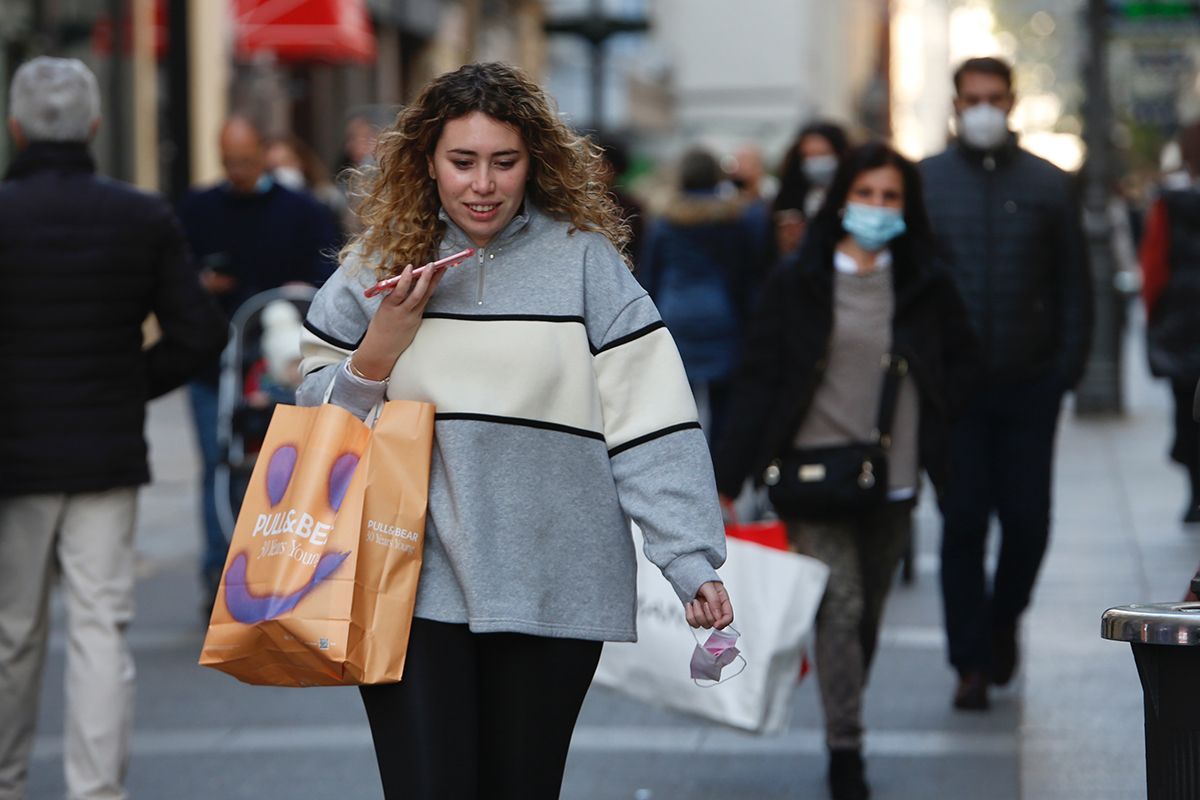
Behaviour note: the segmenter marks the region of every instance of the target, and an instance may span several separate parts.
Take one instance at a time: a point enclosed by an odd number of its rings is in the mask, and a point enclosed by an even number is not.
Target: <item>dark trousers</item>
[[[463,624],[448,624],[417,618],[413,622],[403,680],[399,683],[360,688],[369,720],[386,799],[391,800],[472,800],[477,797],[492,800],[551,800],[558,798],[573,728],[601,654],[602,642],[551,638],[509,633],[474,634]]]
[[[206,577],[219,576],[224,567],[229,545],[219,519],[215,481],[216,470],[220,460],[220,451],[218,439],[218,390],[216,386],[200,381],[193,381],[189,386],[192,415],[198,444],[202,458],[202,529],[204,547],[201,556],[201,573]]]
[[[1054,440],[1063,393],[1056,379],[1047,376],[1032,381],[990,386],[982,390],[951,431],[947,476],[940,500],[943,516],[941,579],[950,661],[961,673],[990,669],[991,631],[1015,625],[1028,604],[1049,538]],[[992,512],[998,516],[1001,533],[999,559],[991,581],[985,573],[986,540]]]
[[[705,393],[708,414],[706,419],[701,421],[711,450],[721,439],[725,424],[732,391],[733,384],[731,380],[722,378],[705,383],[691,383],[693,396],[699,398],[701,390]]]
[[[1193,417],[1193,404],[1196,391],[1196,382],[1192,380],[1180,380],[1172,379],[1171,384],[1174,403],[1174,433],[1171,451],[1171,459],[1188,469],[1193,501],[1200,500],[1200,425]]]

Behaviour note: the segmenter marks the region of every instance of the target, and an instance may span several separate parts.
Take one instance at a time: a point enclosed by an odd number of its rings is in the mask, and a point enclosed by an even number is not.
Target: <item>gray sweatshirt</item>
[[[386,389],[387,398],[431,401],[437,408],[424,557],[415,613],[420,618],[468,624],[476,632],[508,631],[547,636],[616,641],[636,640],[636,563],[629,522],[634,519],[644,532],[646,557],[660,568],[682,601],[689,601],[725,560],[724,534],[709,454],[678,353],[654,306],[605,236],[575,231],[528,204],[478,257],[446,272],[429,303],[415,340],[397,361]],[[344,369],[381,300],[363,298],[362,290],[377,280],[373,268],[352,257],[320,290],[305,321],[300,405],[317,405],[324,396],[364,418],[385,389],[356,379]],[[447,228],[439,256],[473,245],[443,213]]]

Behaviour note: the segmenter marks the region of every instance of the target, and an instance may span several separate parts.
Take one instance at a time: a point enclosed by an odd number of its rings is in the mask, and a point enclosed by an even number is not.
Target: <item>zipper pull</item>
[[[485,248],[480,248],[477,250],[478,264],[477,299],[477,305],[482,305],[484,300],[484,285],[485,281],[484,272],[484,264]]]

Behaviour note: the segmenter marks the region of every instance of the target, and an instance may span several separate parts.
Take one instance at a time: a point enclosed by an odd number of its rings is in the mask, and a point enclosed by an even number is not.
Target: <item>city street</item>
[[[1126,359],[1128,412],[1124,417],[1080,420],[1068,410],[1060,436],[1054,538],[1031,613],[1023,630],[1023,664],[1012,686],[993,692],[990,714],[955,713],[949,705],[955,677],[945,662],[937,574],[938,519],[928,498],[919,509],[917,580],[894,589],[867,702],[867,771],[877,800],[964,798],[983,800],[1127,799],[1144,794],[1141,693],[1129,646],[1099,639],[1100,615],[1110,605],[1180,598],[1200,554],[1200,531],[1180,527],[1185,477],[1165,460],[1170,415],[1167,388],[1148,379],[1140,346],[1130,345]],[[144,490],[138,537],[140,568],[138,615],[130,633],[138,668],[137,722],[129,787],[136,800],[199,800],[249,798],[377,798],[381,796],[364,713],[354,689],[277,689],[246,686],[223,674],[195,665],[204,631],[194,560],[200,539],[196,512],[197,462],[185,394],[179,391],[153,404],[149,431],[156,482]],[[772,799],[824,797],[825,755],[814,679],[810,677],[795,693],[792,725],[782,737],[761,738],[641,705],[605,688],[592,689],[575,734],[563,794],[567,800],[670,800],[704,797]],[[63,643],[60,606],[56,606],[57,634],[52,640],[30,786],[30,800],[61,798]]]

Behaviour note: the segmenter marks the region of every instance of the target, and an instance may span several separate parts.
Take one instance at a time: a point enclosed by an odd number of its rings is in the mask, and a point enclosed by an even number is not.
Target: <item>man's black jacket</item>
[[[1069,175],[1019,147],[1013,137],[1005,146],[989,154],[958,143],[921,163],[927,206],[932,226],[967,308],[969,318],[979,338],[981,358],[987,380],[1000,383],[1032,379],[1055,371],[1064,389],[1076,385],[1084,369],[1091,336],[1092,312],[1091,283],[1079,208]]]
[[[143,427],[145,402],[183,383],[222,348],[228,332],[222,315],[200,285],[176,219],[165,200],[96,176],[85,144],[40,142],[29,145],[14,161],[0,187],[0,372],[6,378],[0,399],[0,495],[97,491],[140,484],[149,480]],[[152,348],[142,350],[142,324],[151,311],[156,315],[163,336]]]
[[[767,281],[761,303],[752,320],[723,435],[713,455],[718,488],[723,495],[736,497],[746,476],[760,483],[763,469],[790,446],[821,379],[833,324],[833,250],[809,241],[798,256],[784,263]],[[965,318],[962,302],[949,275],[928,256],[913,255],[902,248],[893,248],[893,283],[895,295],[892,351],[907,358],[919,395],[919,462],[937,484],[942,480],[946,424],[962,405],[977,373],[976,341]]]

